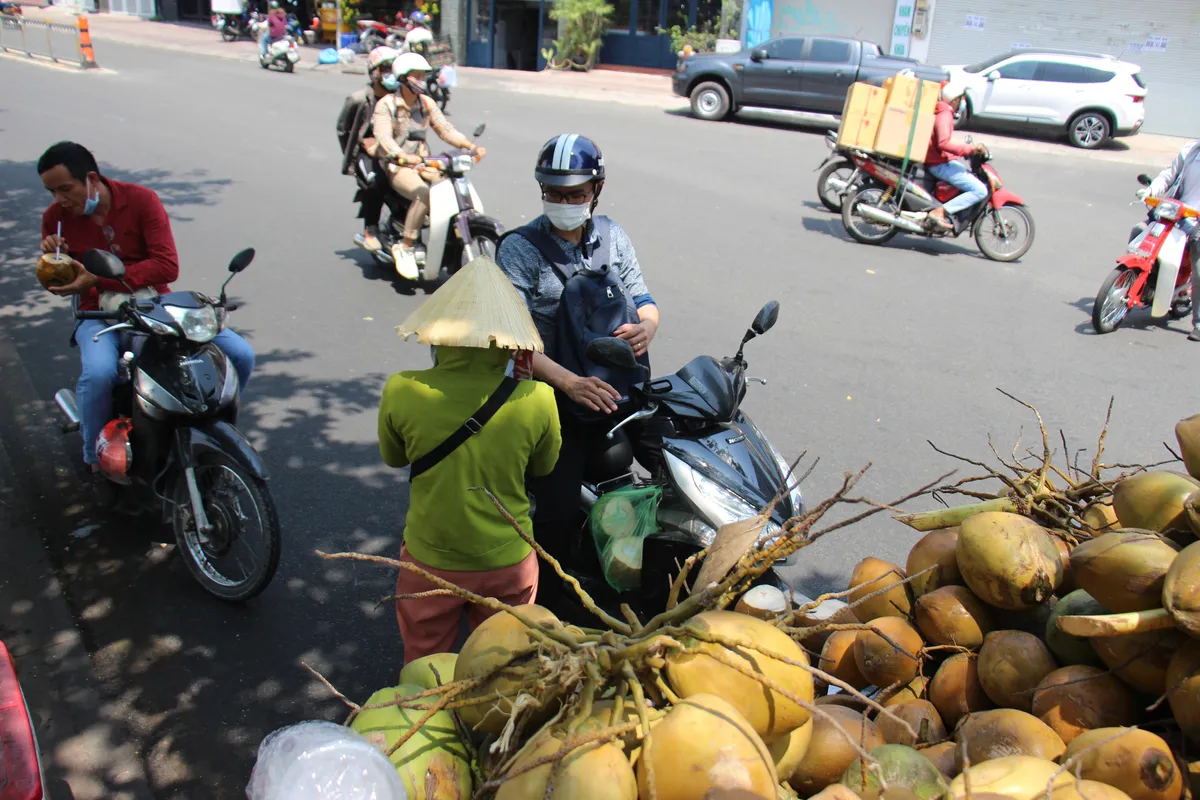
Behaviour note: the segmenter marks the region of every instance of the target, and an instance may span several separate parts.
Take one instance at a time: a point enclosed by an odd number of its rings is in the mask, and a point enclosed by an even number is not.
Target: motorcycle
[[[241,38],[256,39],[255,26],[260,20],[259,12],[253,12],[248,15],[244,14],[212,14],[211,21],[213,27],[220,31],[223,41],[232,42]]]
[[[982,201],[950,217],[952,229],[944,232],[932,227],[929,212],[962,193],[959,189],[939,180],[925,169],[912,165],[903,176],[898,166],[873,154],[855,150],[851,151],[852,161],[873,183],[863,185],[843,202],[841,211],[845,230],[857,241],[867,244],[883,244],[902,231],[931,238],[956,237],[970,230],[981,252],[988,258],[1000,262],[1011,262],[1023,256],[1032,245],[1035,234],[1033,219],[1022,199],[1005,188],[999,175],[990,164],[991,156],[985,149],[968,156],[970,170],[987,188],[987,197]]]
[[[1190,239],[1185,220],[1200,218],[1200,210],[1189,207],[1174,199],[1146,197],[1143,202],[1150,209],[1148,224],[1129,241],[1126,253],[1117,259],[1117,266],[1104,281],[1096,297],[1092,312],[1093,329],[1100,334],[1112,332],[1123,323],[1130,309],[1150,307],[1151,318],[1160,319],[1166,317],[1176,320],[1186,317],[1192,309],[1191,271]],[[1138,175],[1139,182],[1146,187],[1151,184],[1150,176]]]
[[[388,46],[398,49],[403,42],[406,32],[403,28],[391,26],[377,20],[365,19],[359,19],[357,23],[360,44],[364,53],[369,53],[374,49],[381,46]]]
[[[820,172],[817,182],[818,197],[826,208],[836,213],[841,211],[844,197],[848,194],[853,194],[866,178],[863,171],[856,166],[848,149],[840,147],[837,143],[838,132],[830,130],[826,135],[825,144],[831,151],[829,155],[817,168]]]
[[[430,187],[429,212],[414,252],[422,281],[432,290],[444,279],[478,256],[486,255],[495,260],[500,234],[505,230],[498,220],[485,215],[482,202],[467,175],[476,162],[472,153],[456,149],[425,159],[423,167],[439,171],[445,178]],[[383,247],[372,254],[380,265],[396,266],[390,249],[402,240],[405,217],[410,203],[388,186],[385,197],[386,213],[379,226],[378,237]],[[378,178],[376,161],[365,153],[360,153],[354,172],[361,186],[370,187]],[[473,136],[478,139],[487,127],[485,122],[475,129]],[[424,131],[413,131],[412,141],[424,141]],[[356,244],[363,245],[362,233],[355,236]]]
[[[766,384],[766,379],[747,377],[743,349],[750,340],[767,332],[777,321],[779,304],[773,300],[760,310],[733,358],[696,357],[673,375],[636,384],[618,404],[617,414],[624,417],[606,434],[606,452],[589,454],[587,473],[581,489],[580,508],[587,515],[604,494],[620,488],[647,484],[631,472],[634,451],[623,429],[631,423],[645,421],[645,433],[663,464],[648,484],[663,487],[657,514],[658,531],[643,539],[641,588],[618,594],[601,579],[586,577],[600,566],[591,543],[580,549],[581,557],[592,565],[580,570],[596,597],[615,609],[622,602],[639,612],[653,615],[666,607],[670,580],[686,559],[713,543],[721,526],[755,517],[775,503],[755,546],[764,547],[780,534],[787,520],[806,512],[801,490],[790,477],[791,466],[740,408],[749,381]],[[598,364],[620,370],[641,369],[628,342],[617,338],[600,338],[588,345],[588,357]],[[786,591],[789,587],[773,567],[754,584],[768,584]],[[795,563],[795,555],[776,563],[778,567]]]
[[[259,454],[236,427],[240,385],[233,365],[212,341],[223,328],[227,313],[237,307],[226,300],[225,287],[253,261],[254,249],[246,249],[233,258],[218,301],[196,292],[172,292],[148,299],[131,296],[114,311],[75,311],[76,320],[96,319],[114,323],[93,336],[128,335],[120,360],[118,380],[113,390],[113,407],[117,417],[106,425],[96,440],[100,471],[135,508],[160,505],[164,522],[170,522],[188,572],[208,593],[228,602],[243,602],[262,592],[274,576],[280,557],[281,538],[279,518],[267,482],[267,470]],[[102,278],[121,282],[126,270],[119,258],[104,250],[88,250],[80,260],[88,271]],[[54,399],[67,420],[63,432],[79,430],[80,418],[75,393],[61,388]],[[259,531],[256,544],[249,541],[252,526]]]
[[[294,73],[295,66],[300,59],[300,55],[295,38],[290,35],[268,44],[266,53],[259,56],[260,65],[265,69],[269,69],[274,66],[278,66],[286,73]]]

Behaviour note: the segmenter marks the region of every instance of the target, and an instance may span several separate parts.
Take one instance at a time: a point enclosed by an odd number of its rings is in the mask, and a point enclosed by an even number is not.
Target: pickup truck
[[[696,54],[679,59],[672,78],[673,90],[677,95],[689,97],[694,115],[702,119],[717,120],[728,118],[745,106],[840,115],[850,86],[859,81],[878,85],[901,70],[910,69],[921,79],[939,82],[948,79],[948,73],[940,68],[922,65],[913,59],[885,57],[876,44],[852,39],[825,37],[786,37],[770,40],[755,48],[731,54]]]

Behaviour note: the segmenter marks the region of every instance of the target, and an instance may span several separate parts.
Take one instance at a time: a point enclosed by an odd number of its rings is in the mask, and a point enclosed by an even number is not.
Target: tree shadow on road
[[[360,248],[338,250],[333,253],[344,261],[352,264],[361,271],[361,277],[366,280],[389,283],[397,295],[414,296],[418,293],[417,285],[400,277],[393,268],[380,264],[369,254]]]
[[[1119,330],[1129,330],[1144,333],[1166,332],[1171,333],[1190,333],[1190,316],[1176,321],[1169,316],[1161,319],[1154,319],[1147,308],[1138,308],[1130,311],[1121,323]],[[1088,296],[1066,304],[1077,309],[1086,315],[1085,319],[1075,326],[1075,333],[1086,336],[1099,336],[1092,323],[1092,313],[1095,302],[1095,296]],[[1183,330],[1172,326],[1177,323],[1187,327]]]

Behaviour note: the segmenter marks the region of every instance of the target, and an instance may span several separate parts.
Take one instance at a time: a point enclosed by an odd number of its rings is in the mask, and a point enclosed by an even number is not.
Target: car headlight
[[[216,309],[210,305],[206,305],[200,308],[184,308],[170,305],[164,307],[181,329],[184,335],[188,340],[199,343],[207,343],[217,336],[221,328],[221,324]]]
[[[754,508],[744,500],[694,469],[689,469],[690,477],[704,500],[704,510],[717,527],[745,520],[759,515],[762,511]],[[757,544],[762,547],[770,544],[782,531],[781,525],[773,521],[768,521],[759,537]],[[785,564],[792,564],[794,555],[782,560]],[[710,546],[713,541],[703,541],[704,546]]]
[[[462,172],[469,171],[474,165],[474,158],[470,155],[458,155],[453,158],[452,168],[456,172]]]

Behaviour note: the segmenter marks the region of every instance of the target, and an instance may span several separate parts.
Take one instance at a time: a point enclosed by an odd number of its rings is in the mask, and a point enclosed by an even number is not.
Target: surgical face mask
[[[548,201],[543,201],[544,213],[555,228],[565,231],[572,231],[583,226],[591,216],[591,203],[577,205],[553,203]]]
[[[83,213],[84,216],[89,216],[95,212],[99,204],[100,196],[99,188],[97,185],[94,196],[90,194],[85,202]]]
[[[381,82],[385,89],[390,92],[395,92],[399,87],[399,78],[393,73],[390,72],[383,75]]]

